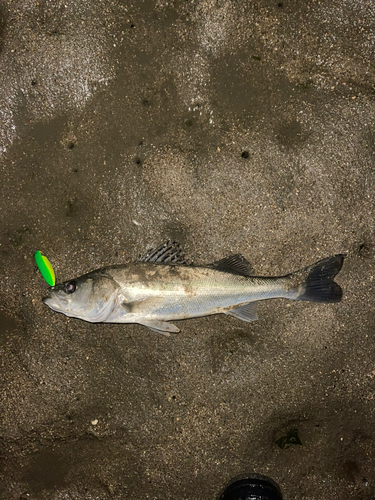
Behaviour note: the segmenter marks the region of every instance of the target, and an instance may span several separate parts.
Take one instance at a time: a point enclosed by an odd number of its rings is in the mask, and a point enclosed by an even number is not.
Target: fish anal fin
[[[258,301],[254,301],[256,302],[251,302],[239,307],[234,308],[226,312],[225,314],[230,315],[234,317],[243,321],[249,322],[257,320],[258,318],[256,308],[257,310]]]
[[[208,266],[217,270],[234,274],[246,276],[253,276],[253,271],[251,266],[247,259],[240,254],[236,254],[224,258],[218,261],[212,263]]]
[[[135,321],[137,323],[147,327],[151,330],[157,333],[161,333],[168,336],[172,333],[178,333],[181,331],[174,324],[157,320],[140,318]]]
[[[178,242],[174,241],[173,242],[167,241],[155,248],[156,249],[150,248],[143,256],[139,257],[138,262],[148,262],[160,264],[173,264],[186,265],[187,263]]]

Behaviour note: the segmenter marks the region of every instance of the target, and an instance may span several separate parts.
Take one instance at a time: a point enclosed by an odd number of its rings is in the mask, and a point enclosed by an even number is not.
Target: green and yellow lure
[[[55,274],[53,269],[49,261],[46,256],[45,256],[39,251],[37,251],[34,256],[37,265],[40,271],[42,276],[47,283],[51,286],[55,286]]]

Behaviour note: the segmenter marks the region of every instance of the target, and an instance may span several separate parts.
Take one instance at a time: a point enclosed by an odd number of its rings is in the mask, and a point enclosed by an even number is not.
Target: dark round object
[[[64,290],[66,292],[64,293],[70,294],[74,293],[76,289],[76,283],[75,281],[71,281],[67,283],[66,282]]]
[[[265,476],[254,474],[249,475],[234,479],[226,488],[219,498],[219,500],[282,500],[282,496],[281,491],[277,484],[271,479]]]

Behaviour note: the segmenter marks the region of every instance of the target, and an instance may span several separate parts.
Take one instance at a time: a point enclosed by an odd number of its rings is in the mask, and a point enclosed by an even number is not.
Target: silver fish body
[[[241,255],[234,255],[204,267],[186,265],[176,245],[167,243],[148,253],[139,261],[124,265],[109,266],[92,272],[60,285],[50,288],[50,296],[42,301],[52,309],[89,322],[124,323],[138,323],[146,326],[155,331],[165,333],[172,332],[176,333],[180,330],[169,321],[200,317],[220,313],[228,314],[245,321],[257,320],[256,309],[258,301],[280,297],[296,300],[307,300],[323,302],[336,302],[341,300],[342,293],[340,287],[332,280],[343,264],[343,255],[338,255],[324,260],[300,271],[282,277],[264,277],[252,276],[249,264]]]

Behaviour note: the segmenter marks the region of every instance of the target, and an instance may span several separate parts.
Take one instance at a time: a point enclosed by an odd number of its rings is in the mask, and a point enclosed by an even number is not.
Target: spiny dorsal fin
[[[167,241],[159,246],[155,249],[151,248],[142,256],[137,260],[140,262],[149,262],[161,264],[175,264],[186,265],[187,263],[183,254],[182,253],[178,242],[173,242]]]
[[[248,276],[252,276],[252,269],[250,263],[240,254],[235,254],[222,259],[218,261],[212,263],[208,266],[221,271],[239,275]]]

